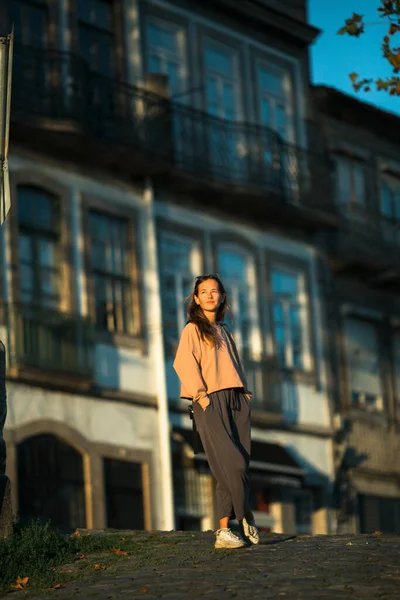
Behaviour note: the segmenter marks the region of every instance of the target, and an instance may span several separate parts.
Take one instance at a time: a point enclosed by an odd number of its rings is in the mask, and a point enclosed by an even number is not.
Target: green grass
[[[29,577],[35,584],[40,586],[44,581],[48,572],[52,572],[54,567],[72,560],[77,552],[75,539],[62,535],[48,525],[43,525],[33,522],[29,526],[22,528],[15,526],[13,535],[4,540],[0,540],[0,593],[5,591],[16,582],[17,577]]]
[[[50,526],[33,522],[25,527],[15,527],[13,535],[4,540],[0,540],[0,597],[10,590],[18,578],[29,578],[27,587],[31,592],[50,589],[57,585],[90,577],[95,577],[104,572],[111,576],[124,562],[128,568],[138,569],[150,565],[155,568],[171,561],[176,565],[188,563],[199,564],[215,553],[210,542],[199,544],[200,536],[189,532],[181,532],[167,535],[158,533],[108,531],[104,533],[83,532],[76,537],[63,535]],[[218,559],[224,558],[226,553],[219,550]],[[127,554],[116,554],[112,549],[118,549]],[[100,569],[96,569],[96,565],[100,565]]]

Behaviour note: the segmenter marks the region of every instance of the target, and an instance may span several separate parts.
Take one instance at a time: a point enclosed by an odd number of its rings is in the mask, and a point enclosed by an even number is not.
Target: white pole
[[[174,514],[171,457],[170,430],[167,389],[166,383],[161,301],[158,269],[157,242],[154,209],[154,194],[151,182],[147,180],[145,190],[145,197],[147,212],[147,218],[143,228],[145,237],[143,241],[147,250],[147,256],[145,274],[145,290],[147,325],[148,336],[156,385],[158,402],[159,458],[159,475],[160,479],[158,483],[162,509],[159,519],[159,530],[172,530],[174,526]]]

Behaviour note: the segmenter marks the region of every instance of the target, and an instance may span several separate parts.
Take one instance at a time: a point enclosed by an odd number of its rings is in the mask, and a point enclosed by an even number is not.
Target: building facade
[[[218,272],[226,284],[232,307],[231,323],[253,392],[252,507],[263,529],[288,533],[325,533],[336,528],[330,499],[334,485],[332,351],[326,304],[328,258],[323,240],[338,228],[338,210],[334,202],[331,164],[313,123],[314,100],[309,88],[309,46],[319,32],[307,22],[305,0],[247,2],[171,0],[11,0],[1,17],[15,28],[15,46],[10,168],[13,193],[12,211],[1,231],[2,338],[8,348],[8,416],[5,433],[15,509],[21,518],[49,517],[65,531],[77,526],[150,528],[209,529],[215,527],[213,481],[202,454],[194,454],[187,404],[179,399],[179,386],[171,364],[185,317],[184,301],[199,273]]]
[[[399,309],[399,231],[400,207],[399,118],[329,88],[315,87],[313,91],[325,143],[336,169],[336,201],[340,211],[339,227],[326,241],[325,245],[332,269],[330,314],[332,350],[331,364],[337,383],[335,408],[337,429],[335,455],[336,483],[339,527],[344,531],[369,532],[373,531],[400,532],[400,466]]]

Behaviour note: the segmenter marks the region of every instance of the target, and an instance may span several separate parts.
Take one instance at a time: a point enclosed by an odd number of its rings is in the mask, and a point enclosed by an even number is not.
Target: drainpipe
[[[158,499],[161,499],[162,510],[159,519],[159,530],[172,530],[174,526],[174,513],[171,456],[170,430],[168,400],[166,381],[162,318],[157,249],[157,243],[154,208],[154,191],[151,181],[147,179],[144,194],[146,209],[146,222],[143,227],[144,235],[143,243],[147,250],[147,256],[145,272],[145,288],[147,332],[155,379],[158,402],[159,464],[158,479]]]

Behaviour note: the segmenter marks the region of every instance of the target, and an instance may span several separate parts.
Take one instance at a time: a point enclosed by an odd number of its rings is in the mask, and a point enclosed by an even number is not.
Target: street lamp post
[[[0,37],[0,226],[4,223],[11,205],[10,189],[8,167],[9,133],[11,101],[11,87],[13,44],[13,33],[4,37]],[[3,436],[3,431],[7,412],[5,376],[6,362],[6,349],[0,339],[0,538],[8,535],[12,530],[12,516],[10,482],[5,474],[6,464],[6,448]]]

